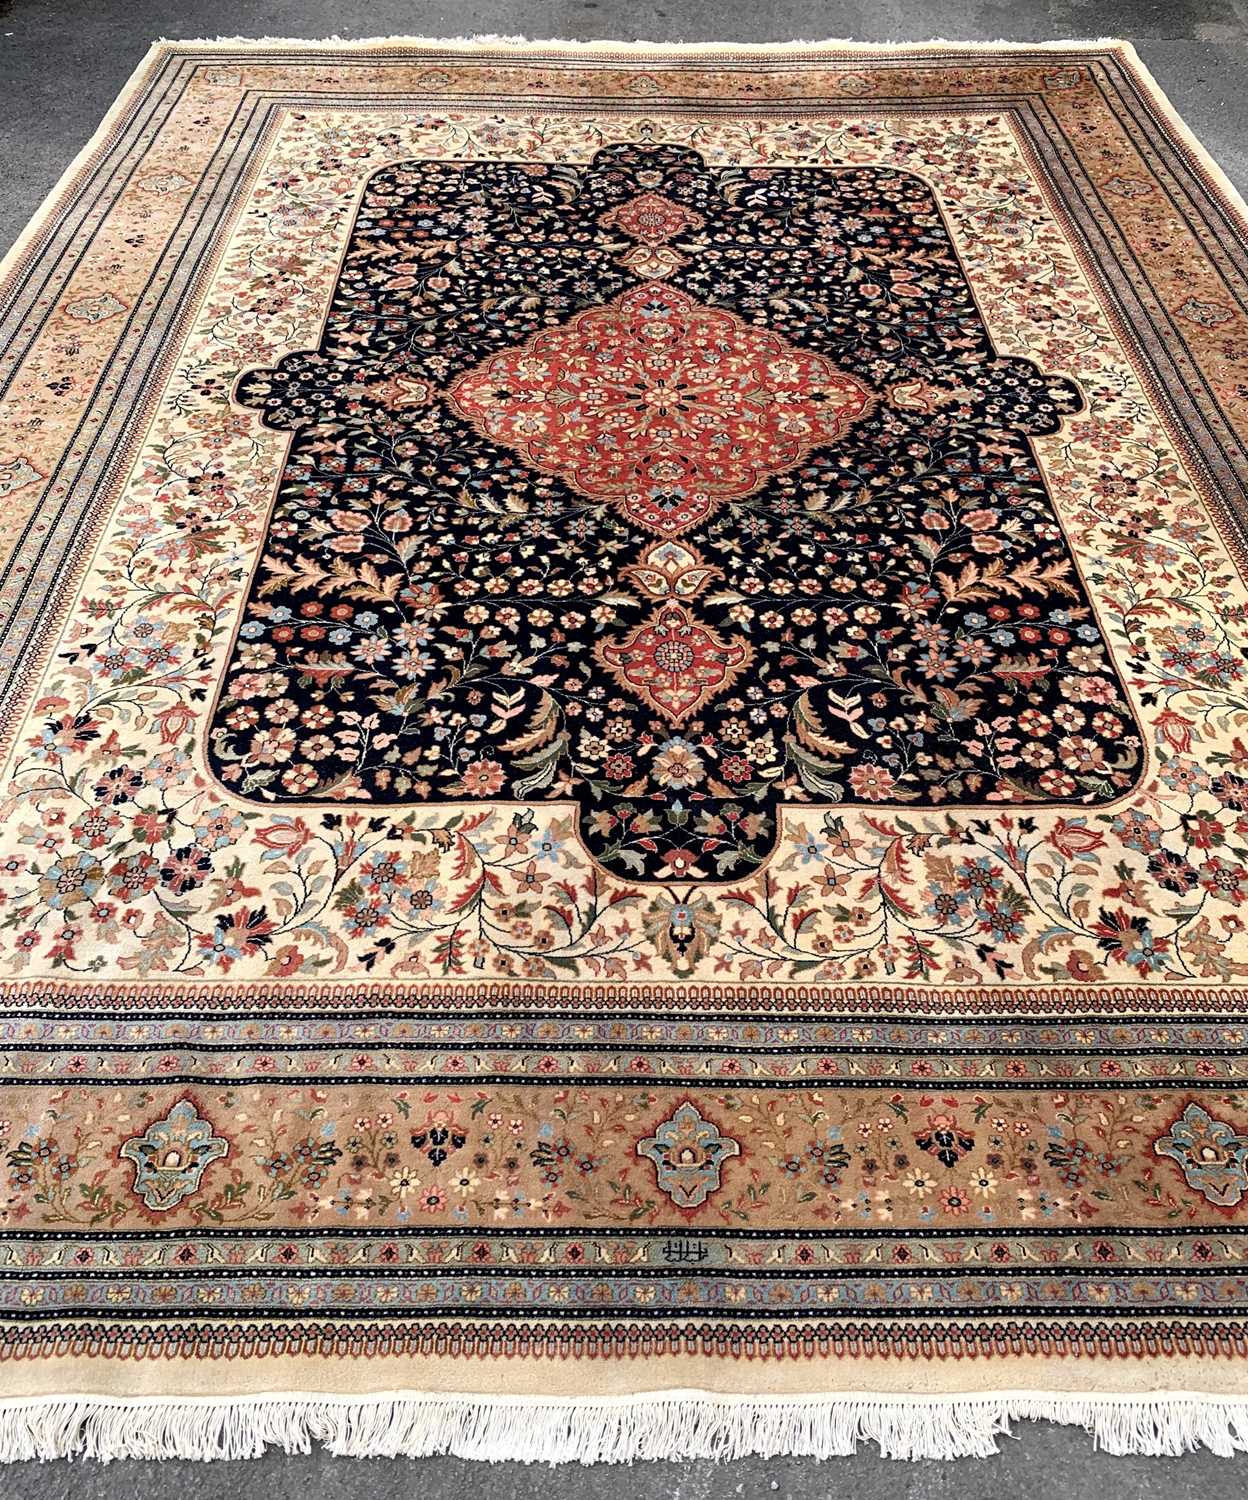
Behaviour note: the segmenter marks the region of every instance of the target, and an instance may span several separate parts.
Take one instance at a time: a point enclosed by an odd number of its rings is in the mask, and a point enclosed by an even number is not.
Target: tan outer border
[[[251,49],[259,54],[278,48],[289,51],[368,51],[383,47],[421,51],[461,51],[487,54],[566,52],[572,55],[672,58],[789,55],[816,58],[824,54],[853,56],[878,54],[920,56],[945,53],[1113,52],[1136,77],[1159,119],[1209,181],[1217,196],[1248,233],[1248,204],[1183,119],[1130,42],[1116,38],[1021,42],[964,42],[948,41],[873,43],[842,39],[780,43],[655,43],[639,40],[537,40],[500,36],[445,38],[404,35],[392,35],[355,39],[310,39],[271,37],[227,37],[154,41],[83,148],[67,167],[0,263],[0,298],[6,294],[10,278],[63,206],[71,190],[112,136],[134,100],[139,97],[159,61],[198,51],[236,52]]]
[[[1135,76],[1161,127],[1172,135],[1176,143],[1183,147],[1197,175],[1205,177],[1212,196],[1225,208],[1241,230],[1248,236],[1248,203],[1208,150],[1190,129],[1175,106],[1130,42],[1114,41],[1111,49],[1118,52],[1129,71]]]

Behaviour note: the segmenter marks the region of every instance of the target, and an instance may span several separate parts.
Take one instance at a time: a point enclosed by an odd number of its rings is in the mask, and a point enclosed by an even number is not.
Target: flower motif
[[[604,228],[616,228],[633,239],[647,245],[660,245],[689,230],[701,228],[705,222],[702,216],[658,193],[645,192],[609,211],[598,220]]]
[[[600,642],[596,650],[597,660],[610,671],[620,685],[634,693],[665,720],[679,726],[712,697],[726,691],[753,659],[753,648],[739,635],[727,640],[697,621],[685,606],[671,602],[658,609],[649,621],[621,640]]]
[[[64,312],[68,317],[91,324],[98,323],[125,311],[125,304],[110,292],[105,292],[93,297],[83,297],[67,302],[64,306]]]
[[[44,477],[24,456],[0,462],[0,499],[28,485],[35,483]]]
[[[635,524],[662,537],[673,537],[710,518],[723,500],[744,498],[815,448],[835,442],[870,409],[875,398],[865,384],[813,351],[799,350],[776,332],[752,327],[724,308],[702,306],[681,290],[659,284],[633,288],[610,303],[579,314],[563,327],[544,330],[517,348],[494,355],[453,382],[447,394],[454,409],[493,442],[516,449],[536,470],[557,474],[586,496],[615,504]]]
[[[1233,320],[1235,315],[1233,309],[1223,304],[1190,297],[1174,309],[1180,317],[1204,327],[1213,328]]]
[[[683,899],[664,889],[656,895],[644,915],[643,928],[659,954],[677,974],[689,974],[710,950],[720,930],[721,918],[713,902],[704,894],[689,894]],[[701,875],[696,866],[677,868],[674,861],[670,873],[677,878]]]
[[[230,663],[204,728],[213,772],[232,793],[254,802],[386,807],[457,803],[575,802],[574,841],[612,875],[651,881],[738,879],[773,855],[782,805],[934,806],[1068,803],[1084,809],[1120,798],[1141,774],[1144,747],[1026,438],[1053,433],[1084,404],[1075,382],[1030,359],[997,354],[925,184],[868,167],[845,174],[773,169],[744,181],[683,145],[613,143],[553,178],[509,163],[398,163],[368,181],[320,344],[242,375],[234,397],[292,440]],[[870,273],[850,280],[835,224],[870,223]],[[127,642],[94,656],[92,669],[124,684],[142,668]],[[381,912],[362,922],[354,894],[341,905],[359,942],[396,919]],[[413,298],[430,311],[414,344],[391,315]],[[998,942],[1013,940],[1015,916],[982,912]],[[786,250],[759,261],[743,247],[768,244],[782,221]],[[1209,869],[1210,900],[1235,903],[1225,872]],[[663,942],[684,962],[690,923],[679,920]],[[918,275],[911,252],[920,224],[931,263]],[[446,218],[454,258],[429,226]],[[543,264],[539,294],[520,267]]]
[[[143,190],[157,196],[163,196],[181,191],[191,186],[188,179],[176,171],[169,171],[151,176],[142,180],[139,185]]]

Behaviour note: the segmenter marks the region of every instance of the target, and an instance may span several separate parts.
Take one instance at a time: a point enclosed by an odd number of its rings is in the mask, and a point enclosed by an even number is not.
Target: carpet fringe
[[[270,1395],[232,1398],[36,1398],[0,1402],[0,1462],[82,1456],[105,1462],[124,1458],[214,1460],[258,1457],[269,1447],[306,1454],[316,1442],[338,1457],[415,1457],[443,1454],[486,1461],[625,1463],[641,1460],[795,1455],[822,1458],[850,1455],[861,1445],[875,1443],[885,1458],[944,1459],[990,1456],[1018,1420],[1045,1420],[1085,1428],[1099,1448],[1116,1455],[1174,1456],[1203,1447],[1224,1458],[1248,1450],[1248,1398],[1183,1393],[1118,1396],[993,1393],[942,1396],[846,1395],[759,1398],[690,1391],[621,1397],[563,1399],[407,1393],[345,1397]]]
[[[643,39],[603,39],[531,38],[515,34],[476,33],[450,37],[398,34],[353,37],[334,34],[314,39],[273,36],[220,35],[214,38],[159,38],[152,47],[171,50],[212,48],[281,47],[287,50],[315,50],[326,46],[362,50],[384,46],[423,49],[509,49],[514,51],[558,49],[589,54],[629,52],[657,54],[674,53],[693,55],[816,53],[831,51],[862,54],[900,52],[919,54],[929,51],[1010,51],[1014,52],[1131,50],[1128,42],[1113,36],[1036,41],[973,41],[943,38],[881,42],[836,38],[759,42],[652,41]]]

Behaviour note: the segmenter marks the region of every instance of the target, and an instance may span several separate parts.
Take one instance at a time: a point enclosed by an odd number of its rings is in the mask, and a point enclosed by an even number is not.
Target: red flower
[[[483,759],[471,763],[461,774],[459,790],[471,796],[486,797],[495,795],[502,787],[505,777],[504,769],[499,762],[491,759]]]
[[[854,796],[866,801],[886,801],[892,793],[895,785],[894,778],[891,772],[882,766],[868,764],[854,767],[850,774],[849,780]]]
[[[1156,722],[1159,733],[1177,754],[1185,754],[1191,749],[1192,737],[1191,731],[1195,722],[1170,709],[1165,709],[1157,718]]]
[[[197,717],[196,713],[183,703],[176,703],[154,715],[155,722],[159,725],[161,742],[167,744],[175,744],[189,732]]]

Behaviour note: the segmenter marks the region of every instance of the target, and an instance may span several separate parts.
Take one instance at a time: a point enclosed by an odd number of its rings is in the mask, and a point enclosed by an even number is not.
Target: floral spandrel
[[[907,173],[875,168],[714,170],[684,147],[606,147],[588,167],[404,162],[370,179],[319,348],[243,376],[236,396],[294,438],[211,731],[211,765],[229,788],[253,800],[291,802],[575,802],[579,835],[598,862],[625,878],[734,878],[772,852],[781,804],[1105,803],[1133,785],[1143,761],[1135,727],[1028,442],[1082,407],[1071,380],[994,351],[928,186]],[[674,610],[671,546],[682,550],[686,588]]]

